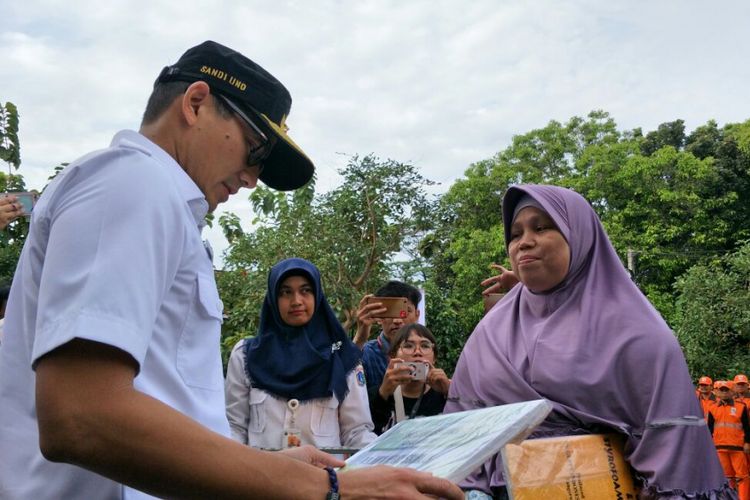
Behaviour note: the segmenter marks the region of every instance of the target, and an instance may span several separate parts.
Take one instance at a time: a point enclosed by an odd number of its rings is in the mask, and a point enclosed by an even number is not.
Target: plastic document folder
[[[519,444],[507,444],[502,451],[503,466],[511,500],[565,500],[594,499],[598,500],[617,499],[624,500],[637,498],[630,470],[623,457],[621,437],[616,435],[586,435],[526,440]]]
[[[348,459],[343,469],[352,469],[382,464],[396,466],[409,467],[457,482],[463,479],[502,449],[504,445],[514,440],[519,441],[526,438],[546,417],[553,407],[544,399],[402,421]]]

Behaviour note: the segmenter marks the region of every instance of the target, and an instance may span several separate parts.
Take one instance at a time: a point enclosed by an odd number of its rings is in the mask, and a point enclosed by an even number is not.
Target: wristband
[[[330,486],[330,490],[326,496],[326,500],[340,500],[338,480],[336,471],[331,467],[324,467],[328,474]]]

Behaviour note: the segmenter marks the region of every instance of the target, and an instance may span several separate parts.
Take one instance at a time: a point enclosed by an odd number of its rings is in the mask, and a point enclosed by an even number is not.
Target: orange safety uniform
[[[750,424],[747,407],[744,403],[734,400],[726,401],[720,400],[710,407],[707,419],[709,428],[716,446],[720,461],[726,475],[737,488],[740,500],[750,500],[750,481],[747,460],[743,449],[743,445],[750,442]]]
[[[696,390],[696,395],[698,398],[702,408],[704,414],[704,418],[708,418],[708,414],[710,407],[716,403],[716,397],[713,393],[709,393],[708,397],[703,398],[703,395],[700,391]]]
[[[736,397],[735,399],[744,403],[748,409],[748,417],[750,420],[750,397]],[[749,474],[750,472],[750,453],[746,453],[745,456],[748,464]]]
[[[735,385],[741,383],[750,384],[750,380],[748,378],[745,374],[738,374],[734,377],[733,381]],[[749,417],[750,419],[750,392],[748,392],[743,396],[736,394],[736,399],[740,399],[748,407]],[[748,464],[750,470],[750,453],[746,453],[746,457]]]

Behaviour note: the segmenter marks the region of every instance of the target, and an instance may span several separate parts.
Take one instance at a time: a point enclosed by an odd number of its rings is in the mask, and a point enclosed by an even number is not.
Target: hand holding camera
[[[379,390],[380,396],[385,400],[392,396],[396,388],[401,385],[407,384],[415,380],[426,380],[430,367],[427,363],[421,362],[406,362],[402,359],[398,358],[392,358],[389,363]],[[424,377],[420,379],[416,379],[417,376]]]
[[[426,381],[427,379],[427,375],[430,369],[430,367],[427,363],[423,362],[404,362],[396,365],[397,368],[406,367],[409,369],[409,373],[411,380]]]

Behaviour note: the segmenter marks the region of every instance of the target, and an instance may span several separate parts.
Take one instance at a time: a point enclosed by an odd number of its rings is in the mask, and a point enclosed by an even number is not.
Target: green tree
[[[18,138],[19,124],[19,117],[17,108],[13,103],[8,102],[0,106],[0,158],[11,166],[17,169],[20,167],[20,146]]]
[[[674,324],[677,335],[685,353],[689,369],[694,378],[705,374],[717,379],[729,379],[738,373],[745,373],[750,365],[750,242],[747,242],[735,252],[708,264],[693,267],[682,276],[676,284],[677,298],[677,310]]]
[[[673,146],[665,146],[649,156],[620,154],[619,147],[614,150],[615,156],[622,159],[614,169],[608,161],[598,162],[590,171],[590,176],[581,184],[589,188],[582,193],[590,199],[601,200],[597,207],[601,218],[618,253],[623,257],[630,248],[637,254],[636,281],[663,314],[670,318],[673,311],[672,287],[676,278],[694,264],[731,246],[729,230],[726,220],[719,215],[727,209],[735,199],[736,194],[731,192],[719,193],[714,188],[720,178],[711,157],[700,160],[688,152],[675,150]],[[605,175],[597,175],[601,168],[606,170]]]
[[[20,153],[20,146],[18,138],[19,124],[19,116],[16,106],[10,102],[0,105],[0,159],[8,164],[8,174],[0,172],[0,192],[26,191],[24,180],[21,175],[13,174],[13,169],[18,170],[21,164]],[[0,231],[0,283],[10,283],[28,231],[28,220],[23,217],[10,223],[4,230]]]

